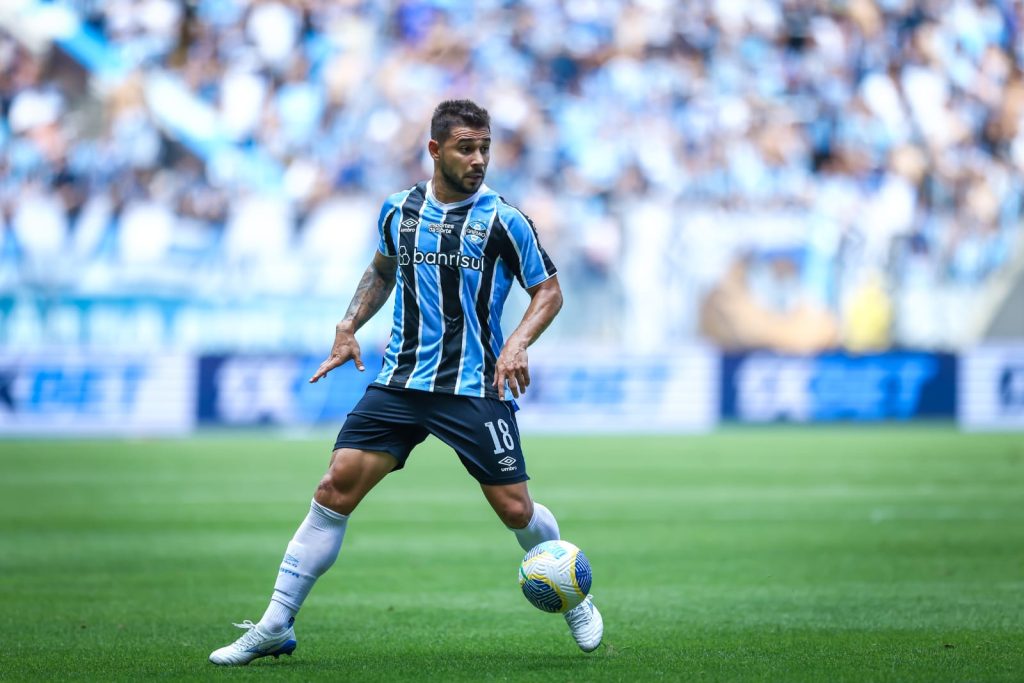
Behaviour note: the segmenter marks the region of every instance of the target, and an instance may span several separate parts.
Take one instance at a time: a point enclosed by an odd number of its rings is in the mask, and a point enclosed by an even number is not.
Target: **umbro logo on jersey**
[[[413,218],[409,218],[401,223],[401,232],[404,233],[413,232],[417,226],[419,221]]]

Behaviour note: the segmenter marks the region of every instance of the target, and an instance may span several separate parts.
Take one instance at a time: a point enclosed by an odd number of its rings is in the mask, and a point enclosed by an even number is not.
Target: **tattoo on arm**
[[[351,322],[356,330],[357,330],[376,313],[387,299],[395,285],[395,278],[379,270],[375,264],[371,264],[364,273],[353,296],[342,322]]]

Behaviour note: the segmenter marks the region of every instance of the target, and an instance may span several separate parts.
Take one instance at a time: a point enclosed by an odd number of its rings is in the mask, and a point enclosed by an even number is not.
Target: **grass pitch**
[[[295,657],[259,660],[247,668],[226,670],[207,664],[208,653],[241,634],[229,622],[262,615],[283,551],[326,465],[331,436],[310,441],[224,435],[181,441],[0,441],[0,638],[0,679],[416,680],[596,681],[600,680],[987,681],[1024,679],[1024,439],[1019,435],[960,435],[948,427],[871,429],[741,430],[705,437],[595,438],[532,438],[525,443],[533,494],[557,514],[564,537],[583,547],[594,565],[594,593],[606,620],[605,645],[591,656],[578,652],[561,617],[537,612],[519,593],[515,573],[522,554],[449,450],[431,439],[414,454],[406,470],[386,479],[353,516],[338,564],[318,583],[297,624],[299,644]]]

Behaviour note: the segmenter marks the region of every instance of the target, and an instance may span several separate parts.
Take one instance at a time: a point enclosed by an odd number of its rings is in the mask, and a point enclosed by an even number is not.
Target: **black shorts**
[[[510,484],[528,480],[514,410],[511,403],[490,398],[480,398],[388,387],[372,383],[362,398],[349,414],[339,433],[334,447],[384,452],[394,456],[398,462],[394,470],[402,469],[413,448],[431,434],[454,449],[467,471],[481,484]]]

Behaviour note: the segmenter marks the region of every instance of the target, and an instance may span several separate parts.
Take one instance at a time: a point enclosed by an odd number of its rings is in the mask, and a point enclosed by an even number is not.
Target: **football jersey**
[[[478,397],[505,398],[493,385],[496,361],[504,342],[500,324],[502,310],[514,280],[528,289],[555,275],[555,267],[543,249],[531,221],[484,184],[473,196],[455,203],[443,204],[434,197],[429,182],[423,182],[389,197],[382,206],[378,224],[380,253],[399,259],[392,332],[376,382],[388,386]]]

